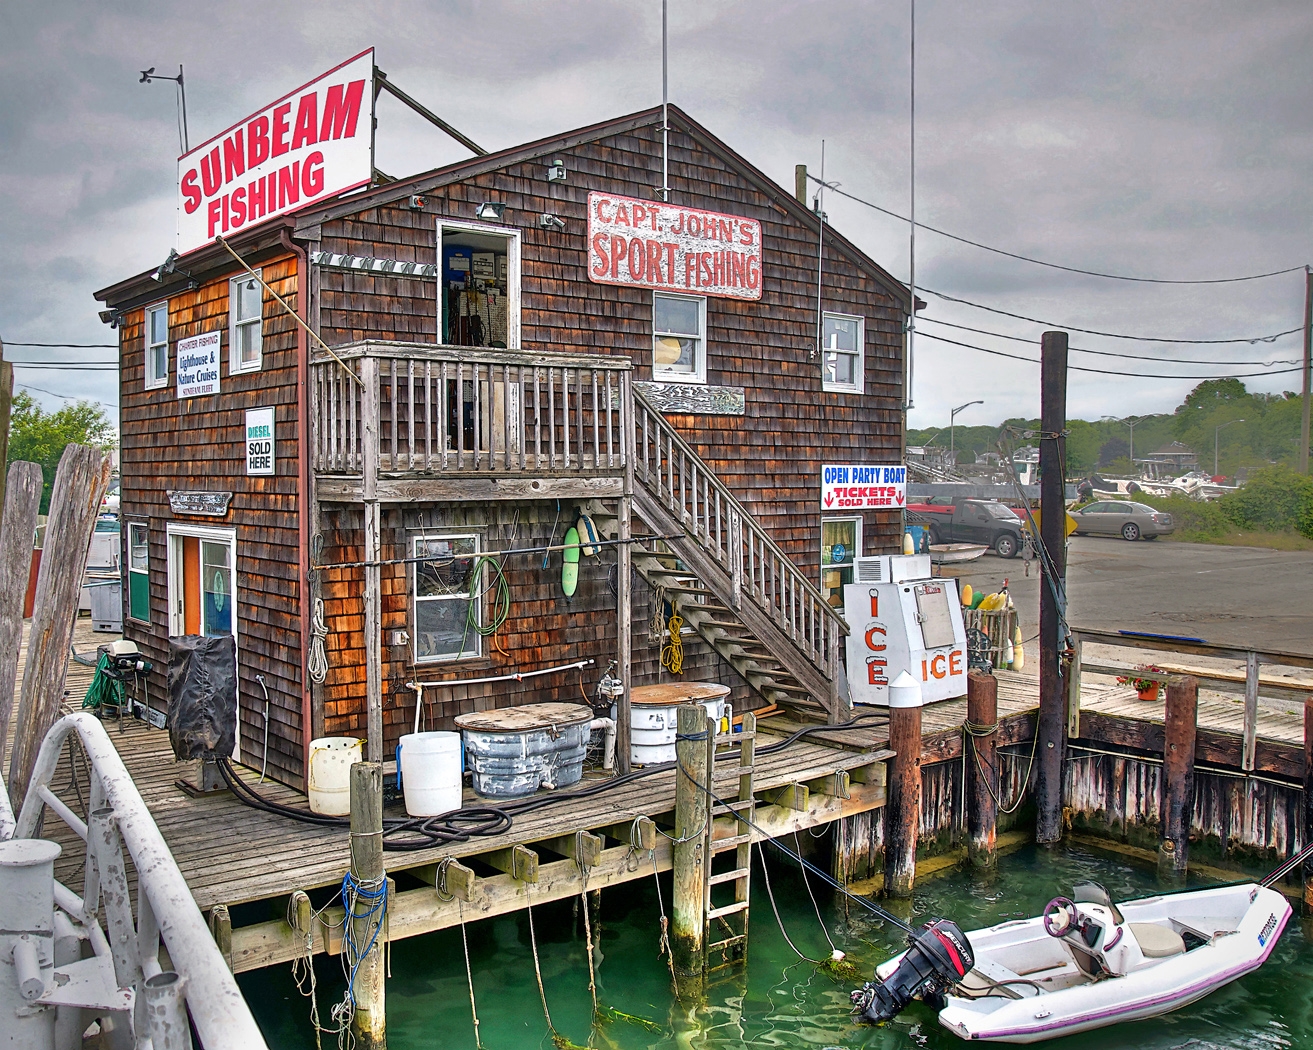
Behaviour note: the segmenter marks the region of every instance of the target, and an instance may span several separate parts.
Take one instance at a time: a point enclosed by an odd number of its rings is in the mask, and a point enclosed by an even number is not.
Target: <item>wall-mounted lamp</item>
[[[485,202],[478,205],[476,209],[476,217],[481,220],[485,221],[502,222],[506,206],[501,203],[489,202]]]
[[[427,198],[421,195],[409,195],[407,202],[407,208],[417,211],[421,211],[427,206]]]
[[[567,173],[564,160],[558,158],[554,158],[548,162],[547,175],[548,182],[564,182],[567,178]]]
[[[545,213],[540,216],[539,225],[544,229],[564,231],[566,228],[566,223],[559,217],[553,214]]]
[[[109,325],[113,329],[117,329],[123,320],[122,313],[116,309],[99,310],[99,317],[102,322]]]
[[[190,273],[177,266],[178,254],[176,249],[171,249],[170,253],[151,275],[151,278],[157,282],[162,282],[166,276],[176,272],[188,278],[189,288],[193,290],[200,288],[200,282]]]

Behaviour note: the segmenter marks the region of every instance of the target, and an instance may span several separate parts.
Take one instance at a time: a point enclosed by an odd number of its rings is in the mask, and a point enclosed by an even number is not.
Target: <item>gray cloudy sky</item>
[[[648,106],[660,100],[660,0],[528,0],[194,4],[46,2],[5,4],[0,15],[0,239],[9,262],[0,272],[0,335],[8,342],[112,342],[112,332],[98,321],[92,290],[159,263],[171,248],[177,136],[173,85],[137,83],[140,68],[186,66],[191,140],[197,142],[366,46],[392,78],[486,147],[497,149]],[[1311,258],[1309,172],[1313,155],[1313,5],[1307,2],[1105,2],[998,0],[987,4],[923,0],[917,6],[917,218],[962,236],[1074,266],[1154,278],[1224,277],[1301,265]],[[824,137],[827,175],[852,193],[905,215],[908,199],[908,2],[670,0],[671,99],[787,187],[799,161],[817,171]],[[1302,323],[1303,273],[1240,284],[1178,287],[1118,282],[1042,269],[923,233],[917,240],[918,285],[1049,322],[1161,338],[1255,337]],[[946,424],[949,407],[980,397],[987,402],[959,416],[965,424],[1038,413],[1038,366],[919,339],[913,427]],[[1183,347],[1072,334],[1074,346],[1203,363],[1192,367],[1076,354],[1072,364],[1113,370],[1205,375],[1260,371],[1262,362],[1299,357],[1298,335],[1269,344]],[[1085,417],[1171,410],[1195,382],[1073,373],[1069,411]],[[403,176],[462,157],[463,151],[385,95],[379,102],[378,166]],[[831,195],[825,207],[833,223],[902,280],[908,272],[907,225]],[[1037,348],[931,324],[930,318],[1036,339],[1042,327],[924,296],[931,302],[920,331],[1034,357]],[[18,380],[53,408],[64,394],[117,402],[113,372],[18,369]],[[9,359],[106,360],[113,352],[12,349]],[[1253,390],[1296,389],[1296,374],[1247,380]]]

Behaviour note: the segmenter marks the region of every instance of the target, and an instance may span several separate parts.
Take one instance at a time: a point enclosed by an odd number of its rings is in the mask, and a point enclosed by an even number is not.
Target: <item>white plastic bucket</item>
[[[434,731],[401,736],[399,743],[399,765],[406,810],[411,817],[435,816],[462,808],[462,751],[461,734],[457,732]]]
[[[311,811],[317,814],[346,817],[350,812],[350,766],[363,758],[363,740],[349,737],[329,737],[312,740],[311,745],[308,798]]]
[[[631,706],[631,762],[636,765],[648,765],[674,761],[678,710],[687,700],[668,705],[635,704]],[[724,697],[693,701],[705,709],[708,716],[721,722],[720,732],[729,732],[729,722],[732,718],[732,706]],[[618,718],[617,708],[613,704],[610,716]]]

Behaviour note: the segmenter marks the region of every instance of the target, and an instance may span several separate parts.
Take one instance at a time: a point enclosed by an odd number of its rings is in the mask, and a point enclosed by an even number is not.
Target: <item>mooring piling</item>
[[[353,947],[348,958],[353,970],[349,991],[354,1003],[351,1026],[357,1050],[386,1050],[384,945],[387,902],[387,887],[383,856],[383,788],[381,763],[359,761],[350,767],[350,877],[354,885],[352,895],[343,902],[347,909],[347,934]]]
[[[991,674],[971,670],[967,683],[967,716],[965,728],[964,753],[968,858],[972,866],[981,869],[992,869],[996,864],[997,798],[1001,790],[997,751],[997,679]]]
[[[673,916],[671,936],[671,949],[678,995],[682,998],[700,996],[704,987],[707,870],[706,853],[709,834],[711,807],[709,795],[700,785],[710,788],[712,772],[710,758],[714,753],[714,729],[703,706],[692,704],[679,707],[677,713],[676,760],[678,771],[675,788],[675,838],[673,854]]]
[[[1306,844],[1313,842],[1313,697],[1307,697],[1304,703],[1304,766],[1302,804],[1302,819],[1303,841]],[[1305,915],[1313,915],[1313,858],[1306,860],[1303,869],[1303,896]]]
[[[1163,782],[1161,791],[1160,834],[1158,865],[1160,874],[1172,877],[1184,876],[1188,865],[1189,834],[1193,804],[1198,682],[1193,676],[1172,676],[1167,680],[1164,745]]]
[[[914,886],[921,799],[922,712],[920,687],[908,672],[902,672],[889,688],[889,746],[895,752],[888,780],[888,799],[886,810],[884,895],[889,897],[910,897]]]

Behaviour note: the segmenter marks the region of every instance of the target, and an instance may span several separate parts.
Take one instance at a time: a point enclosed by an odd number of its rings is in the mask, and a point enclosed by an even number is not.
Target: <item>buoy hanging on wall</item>
[[[571,527],[567,531],[564,538],[565,547],[563,552],[561,581],[564,595],[569,599],[575,594],[578,582],[580,554],[579,539],[579,534],[575,527]]]

